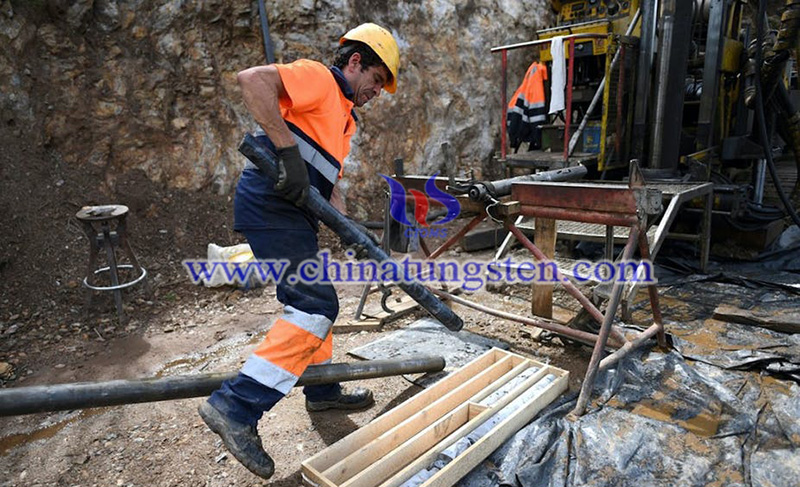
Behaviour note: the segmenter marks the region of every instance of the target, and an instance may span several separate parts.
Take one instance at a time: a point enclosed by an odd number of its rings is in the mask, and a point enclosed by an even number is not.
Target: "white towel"
[[[552,58],[551,89],[551,95],[549,113],[552,114],[560,111],[565,108],[566,67],[564,50],[563,37],[559,36],[552,39],[550,51]]]

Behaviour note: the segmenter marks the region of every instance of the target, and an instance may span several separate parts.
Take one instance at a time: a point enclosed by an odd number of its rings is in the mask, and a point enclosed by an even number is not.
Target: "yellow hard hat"
[[[348,40],[362,42],[370,47],[382,60],[392,75],[392,79],[385,85],[385,89],[390,93],[396,92],[398,74],[400,58],[398,45],[391,33],[385,29],[373,23],[364,23],[354,28],[341,37],[339,43],[342,44]]]

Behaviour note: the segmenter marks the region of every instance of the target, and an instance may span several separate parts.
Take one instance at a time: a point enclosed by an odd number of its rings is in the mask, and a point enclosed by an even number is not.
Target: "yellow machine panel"
[[[553,2],[555,8],[557,3],[559,7],[559,23],[568,22],[577,22],[622,16],[627,16],[633,13],[638,6],[639,1],[623,1],[613,0],[609,1],[603,0],[579,0],[571,2],[567,1]]]
[[[555,28],[537,32],[540,39],[546,39],[573,34],[607,34],[611,32],[612,23],[606,21],[600,21],[567,28]],[[605,55],[607,48],[607,38],[591,39],[580,41],[576,41],[576,50],[580,53],[584,50],[588,50],[590,45],[592,55]],[[550,53],[549,46],[540,50],[540,58],[542,62],[547,62],[552,61],[552,57]],[[569,59],[569,54],[565,47],[565,57]]]
[[[640,0],[625,1],[609,0],[555,0],[550,3],[554,11],[558,13],[557,27],[537,31],[538,39],[544,39],[575,34],[624,34],[632,18],[639,6]],[[589,46],[591,46],[591,55],[605,55],[608,48],[606,39],[595,39],[576,42],[577,55],[588,55]],[[548,48],[543,48],[540,52],[540,58],[542,62],[553,61]],[[638,35],[639,27],[632,34]]]

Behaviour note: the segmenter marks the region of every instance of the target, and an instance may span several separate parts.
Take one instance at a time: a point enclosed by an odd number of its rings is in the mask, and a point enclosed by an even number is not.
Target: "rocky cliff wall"
[[[226,193],[232,189],[244,160],[235,151],[243,131],[254,126],[241,101],[236,82],[237,71],[263,62],[257,2],[247,0],[0,0],[0,129],[48,149],[67,165],[97,165],[106,177],[97,183],[112,186],[119,175],[133,168],[142,169],[152,181],[174,187]],[[360,112],[361,124],[346,165],[348,198],[363,214],[366,199],[382,183],[376,173],[390,171],[392,159],[403,156],[409,172],[429,174],[442,167],[441,143],[447,141],[454,147],[461,169],[484,167],[499,143],[499,56],[488,53],[491,46],[531,39],[535,30],[548,24],[549,9],[545,0],[478,0],[456,1],[428,0],[388,2],[369,0],[284,0],[267,3],[272,38],[279,63],[307,57],[330,63],[339,35],[361,22],[373,21],[390,29],[401,43],[402,67],[397,95],[384,94]],[[509,58],[517,80],[531,59],[528,54],[514,52]]]

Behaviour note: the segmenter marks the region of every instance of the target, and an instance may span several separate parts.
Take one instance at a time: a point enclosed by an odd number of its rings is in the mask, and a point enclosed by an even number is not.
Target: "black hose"
[[[767,131],[763,96],[761,82],[761,65],[763,61],[763,51],[762,47],[763,35],[763,22],[766,12],[766,0],[759,0],[756,34],[757,41],[756,60],[756,75],[754,80],[756,89],[756,105],[757,125],[759,126],[760,136],[767,162],[767,167],[774,183],[779,197],[784,206],[786,212],[792,219],[797,226],[800,227],[800,218],[782,188],[773,159]]]

